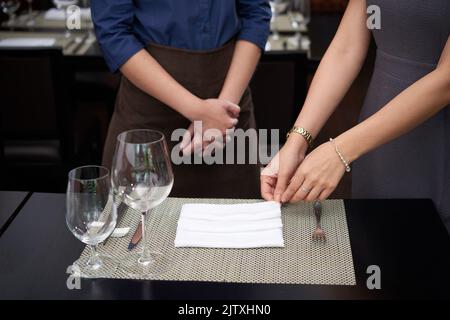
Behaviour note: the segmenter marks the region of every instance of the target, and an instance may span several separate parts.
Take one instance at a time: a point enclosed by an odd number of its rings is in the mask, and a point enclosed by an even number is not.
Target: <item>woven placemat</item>
[[[183,204],[190,203],[228,204],[258,202],[257,200],[200,199],[168,198],[147,216],[148,245],[156,249],[162,250],[171,260],[170,268],[162,274],[156,277],[136,276],[131,278],[119,268],[112,270],[105,269],[100,276],[104,278],[185,281],[198,281],[254,283],[313,284],[338,285],[355,285],[354,268],[343,200],[329,200],[323,202],[322,225],[328,237],[326,243],[313,241],[311,237],[315,227],[315,220],[312,204],[304,203],[282,206],[283,234],[285,241],[285,248],[231,249],[185,248],[174,248],[174,242],[178,218]],[[121,261],[126,260],[129,253],[127,247],[140,219],[140,214],[130,208],[126,208],[123,216],[120,220],[119,227],[131,227],[132,232],[123,238],[110,238],[105,245],[99,245],[99,253],[111,255]],[[82,252],[81,258],[85,259],[89,254],[89,247]]]

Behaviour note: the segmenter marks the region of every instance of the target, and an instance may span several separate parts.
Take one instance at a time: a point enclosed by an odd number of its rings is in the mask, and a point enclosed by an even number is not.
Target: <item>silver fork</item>
[[[315,217],[316,219],[316,228],[312,236],[313,240],[320,241],[326,241],[326,238],[325,233],[321,226],[321,221],[322,205],[320,201],[315,201],[313,205]]]

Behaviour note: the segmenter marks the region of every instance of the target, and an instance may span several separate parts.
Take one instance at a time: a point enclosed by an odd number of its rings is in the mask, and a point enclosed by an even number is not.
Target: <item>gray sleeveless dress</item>
[[[373,32],[377,47],[377,56],[373,75],[360,118],[360,122],[378,111],[397,95],[419,79],[435,69],[450,34],[450,0],[367,0],[367,5],[378,5],[381,10],[381,29]],[[450,107],[448,106],[435,116],[409,133],[394,141],[379,148],[355,161],[353,168],[353,198],[428,198],[433,200],[450,233]]]

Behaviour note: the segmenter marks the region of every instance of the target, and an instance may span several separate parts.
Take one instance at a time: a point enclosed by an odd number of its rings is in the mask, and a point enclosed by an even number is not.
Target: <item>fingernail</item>
[[[228,100],[229,103],[235,106],[240,109],[242,108],[239,106],[239,105]]]

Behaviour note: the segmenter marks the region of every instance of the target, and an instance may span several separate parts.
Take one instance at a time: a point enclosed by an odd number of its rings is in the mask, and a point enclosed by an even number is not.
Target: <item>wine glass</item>
[[[65,37],[68,38],[72,35],[68,26],[68,13],[67,11],[70,6],[75,5],[78,3],[78,0],[53,0],[53,2],[57,9],[63,10],[64,12],[64,19],[66,31],[65,33]]]
[[[31,18],[31,16],[33,12],[32,6],[33,0],[27,0],[28,10],[28,14]]]
[[[170,261],[163,253],[149,249],[147,241],[147,226],[145,222],[150,210],[165,200],[171,191],[174,179],[166,141],[164,135],[159,131],[141,129],[123,132],[118,137],[112,167],[112,184],[115,195],[127,205],[141,213],[142,232],[141,249],[139,253],[132,253],[121,263],[120,268],[130,276],[135,277],[154,275],[158,275],[168,268]]]
[[[18,10],[20,6],[20,2],[17,0],[3,0],[5,1],[0,1],[0,7],[3,13],[7,14],[9,18],[8,21],[7,25],[11,25],[14,23],[15,19],[15,14],[17,10]]]
[[[278,19],[281,13],[282,14],[287,9],[288,3],[284,0],[270,0],[270,4],[272,13],[272,34],[271,39],[276,41],[280,39],[280,37],[278,27]]]
[[[293,0],[290,7],[289,14],[289,18],[291,22],[292,27],[294,28],[296,32],[294,36],[289,38],[289,41],[293,43],[295,47],[299,47],[302,40],[301,27],[303,25],[307,26],[309,24],[311,16],[310,4],[310,0]]]
[[[35,24],[35,20],[33,16],[33,10],[32,3],[33,5],[33,0],[26,0],[27,2],[28,7],[28,11],[27,15],[28,17],[28,21],[26,23],[27,26],[34,26]]]
[[[113,271],[117,268],[118,262],[110,256],[104,255],[100,255],[97,251],[97,245],[102,242],[112,234],[117,222],[117,210],[113,203],[113,199],[110,187],[110,177],[109,170],[103,167],[97,166],[85,166],[71,170],[68,175],[68,184],[66,198],[66,222],[69,229],[77,238],[91,248],[91,255],[86,259],[80,258],[75,264],[80,268],[81,272],[84,277],[98,277],[105,270],[109,270]]]

